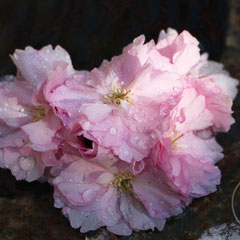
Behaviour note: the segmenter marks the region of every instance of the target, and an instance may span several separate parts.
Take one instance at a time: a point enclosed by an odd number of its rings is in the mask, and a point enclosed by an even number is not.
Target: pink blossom
[[[33,148],[33,149],[43,151],[57,149],[57,143],[53,142],[53,138],[56,133],[62,126],[61,121],[52,111],[46,100],[43,97],[42,87],[51,71],[53,71],[55,67],[60,64],[64,66],[66,70],[73,72],[70,58],[65,50],[58,46],[53,50],[51,46],[47,46],[40,50],[36,50],[28,46],[25,50],[16,50],[12,57],[12,59],[17,66],[18,74],[18,78],[16,78],[11,82],[2,82],[0,88],[0,95],[1,99],[0,108],[2,114],[0,117],[7,125],[17,128],[21,127],[24,132],[28,135]]]
[[[32,149],[25,147],[20,148],[12,147],[6,147],[2,149],[3,153],[3,162],[5,167],[11,170],[12,174],[16,177],[17,180],[25,180],[30,182],[39,179],[43,174],[45,166],[44,165],[42,161],[41,154],[40,152],[33,151]]]
[[[222,150],[213,136],[218,132],[227,132],[233,122],[231,106],[237,92],[237,81],[229,76],[228,72],[224,70],[222,65],[209,60],[206,54],[200,55],[199,42],[187,30],[179,34],[173,29],[160,32],[157,44],[152,40],[146,44],[142,35],[124,48],[122,54],[113,58],[109,61],[104,60],[100,66],[90,71],[77,71],[73,69],[70,57],[66,51],[59,46],[54,49],[49,45],[39,50],[28,47],[24,50],[16,50],[11,57],[17,67],[17,76],[5,76],[0,84],[0,167],[9,169],[17,180],[33,181],[39,179],[48,181],[54,188],[55,207],[62,208],[63,214],[70,220],[71,226],[85,232],[104,226],[115,234],[129,236],[133,231],[162,229],[167,218],[180,214],[185,206],[189,204],[194,197],[200,197],[215,191],[220,181],[221,174],[215,163],[223,157]]]
[[[130,235],[133,230],[137,231],[157,228],[162,231],[166,218],[181,213],[186,199],[180,194],[175,191],[173,186],[166,184],[164,177],[150,168],[146,168],[143,172],[136,176],[131,173],[131,165],[120,161],[115,158],[111,155],[105,155],[100,158],[96,158],[91,161],[86,161],[80,158],[69,155],[68,158],[76,159],[68,162],[73,162],[58,175],[53,181],[55,192],[55,206],[63,209],[63,213],[68,217],[73,228],[81,227],[81,232],[85,232],[96,229],[102,226],[107,226],[107,229],[119,235]]]
[[[175,63],[177,70],[178,73],[183,73],[192,75],[198,78],[210,78],[214,79],[215,83],[224,90],[224,91],[233,101],[236,96],[237,90],[238,80],[233,78],[229,76],[229,72],[225,70],[223,64],[210,60],[208,60],[208,55],[209,54],[205,53],[200,56],[198,52],[199,52],[198,41],[194,38],[186,31],[185,31],[180,34],[174,29],[168,28],[166,33],[163,29],[160,31],[157,47],[162,55],[167,56],[171,59],[172,57],[172,63]],[[180,68],[177,67],[179,63]],[[180,60],[184,59],[184,61]]]
[[[57,87],[52,87],[52,89],[44,94],[54,108],[66,126],[74,130],[80,126],[84,131],[85,137],[110,150],[121,159],[127,162],[140,161],[149,154],[151,148],[156,141],[153,136],[168,129],[168,122],[169,112],[178,101],[178,91],[174,92],[171,91],[178,78],[177,74],[154,69],[150,63],[148,63],[149,58],[148,54],[155,45],[152,41],[144,45],[144,37],[140,36],[124,49],[122,55],[113,58],[110,62],[104,60],[100,67],[91,71],[90,73],[84,72],[65,78],[65,83]],[[165,85],[166,79],[169,79],[169,84]],[[58,75],[58,73],[53,73],[52,78]]]
[[[64,62],[68,64],[68,70],[73,72],[70,55],[63,49],[58,45],[54,50],[51,45],[49,45],[44,47],[40,50],[36,50],[31,47],[27,47],[23,50],[17,49],[11,57],[17,68],[18,72],[18,77],[28,82],[35,90],[39,90],[47,78],[49,73],[57,62]]]
[[[66,60],[69,71],[72,71],[71,62],[69,57],[63,48],[58,47],[54,50],[49,46],[38,51],[29,47],[24,50],[16,50],[12,58],[18,69],[18,77],[11,77],[10,81],[4,81],[9,79],[9,75],[4,79],[0,86],[0,124],[1,128],[0,143],[0,147],[2,154],[1,164],[5,167],[10,168],[14,176],[18,179],[25,179],[30,182],[37,179],[43,175],[44,168],[58,164],[55,154],[58,150],[59,145],[62,141],[57,134],[59,130],[63,127],[61,121],[53,112],[43,97],[42,86],[50,71],[58,64],[65,65],[60,61]]]
[[[206,140],[200,138],[189,132],[183,135],[178,135],[174,133],[163,138],[159,143],[155,145],[152,151],[152,157],[154,164],[158,170],[167,176],[170,182],[172,182],[179,191],[190,198],[203,196],[215,191],[216,191],[216,187],[220,182],[220,177],[221,175],[219,169],[214,164],[223,157],[222,153],[222,149],[213,138]]]
[[[183,81],[185,86],[183,88],[181,95],[180,94],[181,99],[171,111],[170,114],[170,124],[170,128],[175,130],[183,134],[190,131],[200,132],[205,131],[209,128],[209,133],[213,133],[208,137],[211,137],[214,132],[224,132],[229,130],[231,125],[235,122],[231,114],[232,100],[225,94],[221,88],[217,86],[212,78],[200,79],[194,77],[185,77]]]
[[[199,43],[196,38],[193,37],[188,31],[184,31],[180,34],[178,35],[176,31],[172,29],[168,29],[167,34],[163,29],[160,33],[158,42],[156,46],[156,47],[161,55],[169,59],[169,61],[173,66],[173,70],[178,73],[181,74],[185,74],[189,72],[191,68],[199,62],[200,58],[200,54]]]
[[[217,86],[218,86],[223,89],[224,92],[233,100],[234,100],[237,94],[237,86],[239,83],[237,79],[232,78],[229,74],[229,72],[225,70],[223,64],[215,62],[215,61],[208,60],[208,54],[204,53],[206,54],[202,54],[200,60],[197,65],[192,68],[190,72],[190,74],[198,78],[203,78],[203,81],[205,78],[209,78],[213,79]]]

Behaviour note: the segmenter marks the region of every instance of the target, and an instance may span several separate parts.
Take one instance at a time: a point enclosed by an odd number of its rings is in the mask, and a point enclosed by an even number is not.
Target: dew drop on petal
[[[19,169],[16,164],[15,167],[14,165],[12,169],[13,173],[16,173]]]
[[[146,223],[144,226],[145,229],[148,229],[149,227],[148,223],[147,225]]]
[[[109,215],[114,215],[113,210],[111,207],[109,207],[108,206],[107,211]]]
[[[156,133],[152,132],[151,135],[151,136],[154,140],[156,137]]]
[[[89,130],[91,125],[90,126],[90,122],[88,121],[86,121],[82,123],[82,126],[84,130]]]
[[[109,131],[111,135],[115,135],[117,132],[117,131],[115,127],[111,127]]]
[[[129,155],[129,152],[128,151],[124,151],[124,155],[127,156]]]
[[[20,157],[19,161],[19,165],[21,169],[21,170],[26,171],[31,171],[34,167],[36,162],[33,156],[29,156],[27,157]]]
[[[136,121],[139,121],[139,118],[137,114],[133,114],[135,115],[133,116]]]
[[[139,139],[138,144],[140,147],[144,147],[144,143],[141,139],[140,141]]]

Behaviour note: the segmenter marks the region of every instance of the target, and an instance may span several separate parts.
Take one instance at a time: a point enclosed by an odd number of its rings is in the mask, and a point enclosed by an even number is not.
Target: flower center
[[[178,142],[177,142],[180,138],[184,136],[184,134],[180,134],[179,136],[175,137],[176,135],[171,131],[170,133],[166,133],[165,136],[171,138],[172,139],[172,143],[173,147],[174,147],[178,149],[182,149],[178,146]]]
[[[31,115],[31,120],[32,122],[36,122],[42,119],[46,116],[45,111],[45,107],[42,105],[38,105],[40,106],[33,106],[29,107],[29,110],[28,111]]]
[[[176,146],[177,146],[178,143],[177,142],[182,136],[183,138],[183,134],[180,135],[174,139],[172,140],[172,144]]]
[[[132,193],[134,193],[132,187],[131,183],[133,180],[133,175],[130,173],[119,173],[115,178],[110,184],[112,186],[117,189],[119,193],[124,192],[127,194]]]
[[[121,105],[121,101],[122,101],[126,100],[129,104],[130,103],[129,94],[132,91],[130,90],[125,90],[127,89],[123,86],[124,84],[123,80],[120,85],[117,85],[116,83],[112,85],[112,89],[110,93],[111,94],[105,95],[102,96],[106,99],[106,103],[112,103],[116,105],[117,106]]]

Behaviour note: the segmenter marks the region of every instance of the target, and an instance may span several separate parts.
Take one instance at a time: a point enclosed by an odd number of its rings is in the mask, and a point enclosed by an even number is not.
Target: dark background
[[[157,40],[158,35],[160,30],[169,27],[175,28],[179,31],[186,29],[190,31],[200,41],[202,50],[209,52],[212,58],[218,58],[224,47],[225,34],[227,26],[227,19],[228,9],[227,0],[112,0],[15,0],[0,0],[0,39],[1,47],[0,52],[1,66],[0,75],[6,74],[14,71],[8,55],[13,52],[16,48],[24,48],[28,45],[38,49],[46,45],[51,44],[55,47],[58,43],[69,52],[72,58],[74,67],[78,69],[90,69],[99,65],[104,58],[109,59],[113,56],[119,54],[124,46],[128,44],[137,36],[141,34],[145,34],[147,40],[153,39]]]
[[[99,66],[103,59],[109,59],[113,56],[121,53],[122,48],[133,40],[138,35],[145,34],[146,40],[157,39],[160,30],[169,27],[176,28],[179,32],[186,28],[199,40],[202,52],[209,52],[210,58],[223,62],[234,77],[240,78],[240,50],[239,31],[240,21],[238,0],[115,0],[15,0],[0,0],[0,77],[6,74],[15,74],[15,68],[9,57],[16,48],[24,48],[29,45],[38,49],[49,44],[55,46],[59,44],[69,52],[75,68],[79,70],[90,69]],[[85,239],[85,235],[71,228],[67,219],[61,215],[61,212],[53,207],[52,189],[48,184],[38,183],[27,183],[20,181],[15,181],[8,170],[0,170],[0,240],[43,240]],[[194,200],[191,206],[186,209],[182,215],[168,220],[163,232],[142,232],[133,234],[131,238],[117,237],[109,233],[103,228],[97,231],[88,233],[89,239],[128,239],[193,240],[198,238],[205,231],[211,227],[224,223],[230,225],[234,220],[231,211],[230,200],[233,189],[240,180],[240,139],[239,134],[240,126],[239,121],[233,127],[229,134],[222,134],[217,137],[224,148],[225,158],[218,164],[222,171],[223,177],[217,192],[206,197]],[[238,98],[234,106],[235,117],[239,118]],[[240,200],[238,193],[235,200]]]

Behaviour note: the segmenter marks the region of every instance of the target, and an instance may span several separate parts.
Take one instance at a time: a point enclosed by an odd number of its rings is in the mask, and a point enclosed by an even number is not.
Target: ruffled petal
[[[24,151],[29,153],[27,155],[23,155],[19,149],[11,147],[7,147],[3,149],[3,155],[4,163],[5,167],[10,169],[12,173],[16,178],[18,180],[25,180],[29,182],[31,182],[38,179],[43,175],[44,169],[45,168],[41,161],[40,156],[37,154],[32,154],[34,153],[30,150],[25,149],[27,150]]]
[[[60,119],[59,119],[52,113],[48,115],[43,119],[33,123],[30,123],[26,125],[22,126],[22,130],[29,136],[29,139],[33,145],[32,144],[33,149],[35,149],[41,151],[45,151],[50,150],[57,149],[57,143],[52,141],[57,131],[62,127]]]
[[[21,77],[22,77],[38,90],[47,78],[48,74],[53,68],[54,64],[57,62],[66,62],[69,66],[69,71],[72,71],[71,59],[68,53],[64,49],[59,46],[58,45],[54,50],[50,44],[40,50],[36,50],[31,47],[26,47],[25,50],[16,50],[11,57],[17,68]]]

